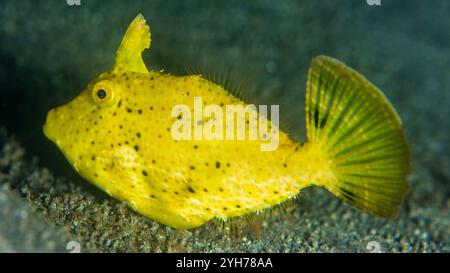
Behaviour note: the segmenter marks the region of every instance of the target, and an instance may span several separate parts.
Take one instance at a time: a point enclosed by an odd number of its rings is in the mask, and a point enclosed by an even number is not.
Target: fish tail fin
[[[394,109],[380,90],[358,73],[337,60],[323,56],[319,56],[312,61],[307,80],[306,105],[306,118],[308,142],[314,146],[319,147],[327,157],[333,178],[312,183],[322,186],[345,201],[362,210],[380,216],[389,218],[396,217],[404,197],[408,191],[406,177],[410,171],[410,155],[406,139],[401,126],[401,121]]]

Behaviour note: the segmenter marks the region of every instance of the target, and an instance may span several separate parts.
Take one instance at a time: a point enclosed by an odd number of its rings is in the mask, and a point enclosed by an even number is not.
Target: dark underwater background
[[[81,6],[69,6],[66,0],[26,1],[2,0],[0,7],[0,252],[22,251],[41,252],[66,251],[68,241],[78,241],[83,252],[367,252],[368,242],[379,242],[382,252],[450,252],[450,136],[450,2],[445,0],[424,1],[416,0],[381,0],[381,6],[369,6],[365,0],[275,1],[265,0],[243,1],[170,1],[166,0],[132,1],[109,0],[105,1],[81,0]],[[155,70],[163,69],[173,74],[186,74],[186,66],[207,73],[227,74],[236,81],[248,82],[247,88],[253,103],[280,104],[282,125],[296,140],[305,141],[304,96],[307,70],[312,57],[323,54],[334,57],[354,68],[383,90],[402,118],[413,156],[413,173],[408,179],[411,189],[397,220],[386,220],[363,213],[345,204],[323,189],[309,188],[302,192],[297,202],[280,221],[270,217],[245,225],[237,234],[224,231],[212,223],[191,231],[174,230],[144,218],[81,179],[71,168],[57,148],[43,136],[42,127],[47,111],[74,98],[90,80],[113,65],[115,52],[128,25],[138,13],[142,13],[151,27],[152,46],[142,55],[148,67]]]

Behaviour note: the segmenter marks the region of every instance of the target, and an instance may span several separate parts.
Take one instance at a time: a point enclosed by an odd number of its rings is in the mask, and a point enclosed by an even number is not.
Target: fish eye
[[[102,100],[105,99],[105,98],[107,95],[106,91],[104,89],[100,89],[98,90],[97,91],[97,97]]]
[[[113,100],[114,96],[113,84],[110,82],[105,80],[105,81],[98,82],[93,88],[92,91],[92,97],[95,103],[99,105],[104,106],[110,105]]]

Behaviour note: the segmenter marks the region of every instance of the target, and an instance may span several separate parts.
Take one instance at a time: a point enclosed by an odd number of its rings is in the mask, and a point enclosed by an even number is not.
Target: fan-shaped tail
[[[308,75],[306,98],[306,117],[308,141],[312,143],[319,143],[330,161],[336,179],[326,182],[321,182],[323,186],[331,192],[359,209],[384,217],[395,217],[398,213],[399,208],[408,189],[406,177],[410,170],[410,154],[399,116],[380,90],[358,73],[337,60],[323,56],[313,59]]]

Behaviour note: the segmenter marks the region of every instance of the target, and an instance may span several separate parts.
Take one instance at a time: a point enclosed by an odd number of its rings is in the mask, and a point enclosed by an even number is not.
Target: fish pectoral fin
[[[146,19],[140,13],[131,23],[128,28],[116,53],[115,61],[114,70],[121,70],[137,72],[144,73],[148,72],[144,62],[143,62],[141,54],[145,49],[150,48],[151,41],[151,37],[150,28],[146,23]]]

